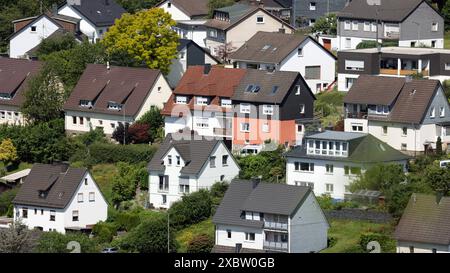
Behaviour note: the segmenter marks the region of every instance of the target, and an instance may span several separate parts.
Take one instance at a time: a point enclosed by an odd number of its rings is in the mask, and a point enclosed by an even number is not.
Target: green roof
[[[234,5],[217,9],[217,11],[228,13],[230,21],[231,25],[232,24],[239,20],[250,11],[256,9],[257,7],[249,5],[238,3],[234,4]]]

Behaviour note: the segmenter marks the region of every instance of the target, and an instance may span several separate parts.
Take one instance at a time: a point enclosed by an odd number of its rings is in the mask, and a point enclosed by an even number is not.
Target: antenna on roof
[[[107,70],[110,70],[110,65],[109,61],[107,61],[106,66],[107,66]]]

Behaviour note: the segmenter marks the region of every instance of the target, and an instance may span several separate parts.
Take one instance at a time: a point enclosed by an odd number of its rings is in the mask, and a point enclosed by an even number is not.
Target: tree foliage
[[[239,158],[238,161],[241,168],[239,175],[240,179],[250,179],[256,177],[262,176],[262,180],[269,182],[278,182],[280,183],[284,181],[285,173],[285,160],[283,156],[284,148],[281,144],[276,150],[272,151],[263,151],[256,155],[251,155]]]
[[[11,139],[7,138],[1,141],[0,148],[0,161],[2,161],[3,162],[5,167],[10,163],[14,162],[18,160],[17,151],[13,144]]]
[[[105,47],[107,52],[112,60],[116,63],[129,66],[146,66],[152,69],[160,69],[164,74],[168,74],[172,60],[177,57],[178,36],[176,32],[171,29],[177,24],[169,14],[158,8],[154,8],[147,10],[138,12],[134,14],[124,14],[121,18],[116,20],[115,24],[111,27],[102,40],[102,43]]]
[[[429,166],[428,166],[426,170],[425,171],[425,177],[426,181],[430,184],[431,188],[436,192],[439,192],[447,196],[450,190],[450,169],[448,168],[442,168],[437,165],[438,164],[434,164]]]
[[[14,222],[12,227],[4,229],[0,229],[0,253],[32,253],[36,246],[41,232],[34,230],[30,230],[24,225],[20,222]]]
[[[170,226],[176,229],[180,229],[185,227],[202,221],[210,217],[211,213],[212,203],[211,196],[207,190],[201,190],[187,195],[183,196],[181,200],[174,203],[172,205],[168,211],[170,218]]]
[[[62,234],[55,231],[43,233],[39,240],[38,244],[36,249],[38,253],[70,253],[73,249],[68,248],[68,243],[73,241],[80,244],[80,249],[81,253],[95,253],[99,251],[94,241],[90,239],[87,235],[80,233],[72,233]]]
[[[236,1],[234,0],[208,0],[208,3],[209,17],[212,18],[214,10],[217,9],[233,5]]]
[[[150,137],[149,132],[150,126],[147,124],[133,123],[128,129],[128,134],[130,135],[131,141],[131,142],[136,144],[149,143],[150,141]]]
[[[0,193],[0,216],[6,215],[8,217],[12,217],[13,210],[13,206],[12,202],[16,195],[18,191],[18,188],[13,188],[13,189],[5,191],[6,192]]]
[[[112,138],[121,144],[130,144],[132,139],[131,136],[128,131],[129,129],[129,124],[125,122],[125,126],[123,123],[119,123],[119,124],[114,131],[112,135]]]
[[[317,33],[332,35],[336,35],[337,31],[337,19],[336,14],[332,13],[329,14],[319,18],[314,24],[312,28],[312,32]]]
[[[209,236],[206,234],[200,234],[192,238],[189,242],[187,248],[187,253],[211,253],[211,251],[214,245],[214,239]]]
[[[117,164],[119,175],[114,177],[112,188],[112,199],[114,204],[117,205],[124,201],[131,200],[135,197],[136,190],[139,185],[142,185],[148,187],[148,173],[145,167],[146,164],[144,163],[134,165],[126,163],[120,162]]]
[[[149,127],[148,131],[149,139],[150,143],[154,143],[154,142],[163,138],[164,136],[163,127],[164,129],[164,118],[161,114],[161,110],[157,107],[154,107],[145,113],[141,117],[137,122],[138,123],[143,124],[147,124]]]
[[[66,34],[58,35],[53,37],[49,37],[43,40],[42,41],[38,48],[36,52],[36,56],[40,59],[52,53],[64,50],[69,50],[73,48],[77,45],[77,42],[74,35],[71,33],[64,33]]]
[[[132,13],[145,9],[148,9],[154,6],[160,2],[160,0],[117,0],[116,2],[122,6],[127,12]]]
[[[447,0],[443,6],[442,10],[441,11],[442,16],[443,14],[444,20],[445,29],[447,32],[450,28],[450,1]]]

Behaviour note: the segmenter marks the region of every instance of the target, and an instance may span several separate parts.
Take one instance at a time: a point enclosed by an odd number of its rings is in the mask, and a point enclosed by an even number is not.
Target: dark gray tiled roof
[[[443,197],[438,204],[435,195],[413,194],[401,218],[394,234],[395,238],[400,241],[407,241],[425,243],[444,245],[450,245],[450,197]]]
[[[57,164],[53,165],[43,164],[34,164],[29,174],[25,180],[13,202],[15,204],[44,207],[57,208],[65,208],[73,197],[87,170],[86,168],[73,168]],[[47,194],[45,198],[41,198],[38,193],[45,190]]]
[[[246,74],[235,90],[232,100],[253,102],[270,103],[275,103],[280,104],[297,81],[298,77],[302,77],[299,72],[277,71],[271,72],[254,69],[248,69]],[[249,85],[256,85],[260,87],[259,92],[255,93],[245,91]],[[275,86],[277,86],[277,92],[273,92]]]
[[[148,165],[148,171],[164,171],[165,167],[162,163],[163,158],[170,149],[175,148],[185,162],[187,164],[179,171],[183,174],[198,174],[209,158],[213,150],[220,141],[216,139],[212,140],[207,140],[201,137],[199,139],[186,140],[178,138],[179,134],[168,134]],[[199,138],[197,134],[196,138]]]
[[[115,20],[121,17],[123,13],[127,12],[118,4],[113,0],[81,0],[81,5],[73,5],[72,7],[84,16],[91,22],[97,26],[109,26],[113,25]]]

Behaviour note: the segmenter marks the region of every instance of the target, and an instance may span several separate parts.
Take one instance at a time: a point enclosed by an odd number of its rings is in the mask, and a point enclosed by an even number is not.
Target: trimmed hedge
[[[389,237],[388,235],[380,233],[376,233],[368,232],[370,233],[365,233],[361,234],[360,239],[360,243],[359,243],[362,250],[362,251],[366,252],[370,252],[372,250],[367,250],[367,246],[370,242],[374,241],[379,243],[381,248],[381,252],[384,253],[390,253],[395,252],[396,248],[396,241]]]

